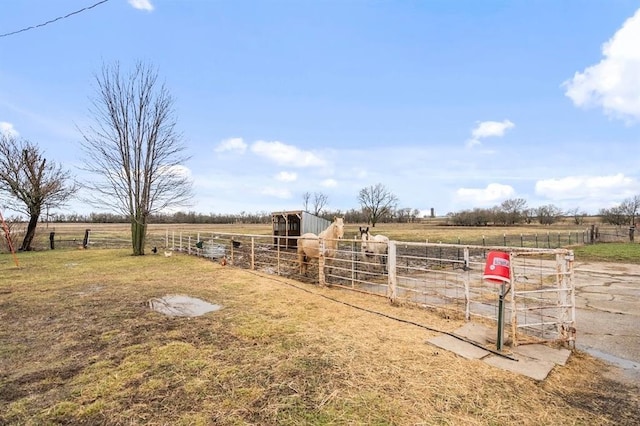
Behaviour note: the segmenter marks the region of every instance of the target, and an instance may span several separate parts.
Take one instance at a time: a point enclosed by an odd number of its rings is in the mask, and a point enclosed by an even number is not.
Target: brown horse
[[[311,258],[319,258],[320,254],[320,239],[324,240],[324,252],[322,253],[328,262],[334,257],[337,250],[338,240],[343,238],[344,234],[344,223],[343,218],[336,217],[330,226],[318,235],[311,233],[306,233],[301,236],[298,241],[297,250],[298,261],[300,264],[300,273],[306,275],[308,264]]]

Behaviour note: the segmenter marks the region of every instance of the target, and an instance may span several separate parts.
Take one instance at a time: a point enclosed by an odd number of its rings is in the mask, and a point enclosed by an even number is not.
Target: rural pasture
[[[387,300],[258,271],[246,270],[179,253],[167,258],[162,253],[133,258],[128,249],[91,247],[87,250],[65,248],[19,254],[19,269],[9,254],[0,254],[0,352],[0,424],[439,424],[635,424],[640,407],[638,388],[613,381],[605,375],[608,365],[578,350],[564,367],[554,369],[545,381],[538,382],[442,351],[425,343],[439,331],[450,332],[462,325],[464,319],[437,311],[390,305]],[[168,317],[149,309],[148,301],[169,294],[186,294],[221,306],[221,310],[194,318]],[[270,226],[225,226],[205,231],[269,235]],[[92,224],[92,234],[126,238],[127,226],[106,226],[106,232]],[[151,242],[166,239],[166,225],[151,228]],[[392,239],[404,232],[415,236],[419,231],[389,227]],[[175,227],[175,230],[206,232],[199,226]],[[358,225],[346,226],[345,237],[356,235]],[[374,232],[384,233],[382,225]]]

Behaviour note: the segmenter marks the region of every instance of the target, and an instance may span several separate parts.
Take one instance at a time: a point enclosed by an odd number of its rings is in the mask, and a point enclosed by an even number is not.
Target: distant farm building
[[[272,212],[272,219],[274,244],[289,248],[297,248],[297,238],[306,233],[310,232],[317,235],[328,227],[332,222],[329,220],[319,217],[305,211],[285,211],[281,212]]]

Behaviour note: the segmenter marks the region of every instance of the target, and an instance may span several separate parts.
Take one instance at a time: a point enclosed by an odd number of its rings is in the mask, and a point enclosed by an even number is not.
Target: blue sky
[[[358,208],[357,195],[362,188],[381,183],[399,198],[398,207],[436,211],[436,215],[477,207],[491,207],[511,198],[525,198],[530,208],[547,204],[594,213],[640,192],[640,1],[622,0],[426,0],[422,1],[358,0],[108,0],[92,8],[34,29],[0,38],[0,128],[38,144],[47,154],[83,181],[79,131],[90,123],[89,105],[95,89],[93,78],[103,65],[118,60],[126,71],[140,59],[155,66],[174,98],[178,122],[191,158],[185,165],[194,180],[195,197],[189,209],[204,213],[268,212],[301,209],[303,192],[327,194],[329,210]],[[35,26],[99,2],[95,0],[9,0],[1,2],[0,35]],[[64,211],[83,213],[102,210],[73,200]]]

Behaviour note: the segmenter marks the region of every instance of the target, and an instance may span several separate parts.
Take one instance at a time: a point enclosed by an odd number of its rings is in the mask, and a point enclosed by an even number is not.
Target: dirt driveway
[[[640,265],[634,264],[602,263],[582,262],[577,261],[574,266],[576,291],[577,348],[585,351],[618,367],[612,374],[640,383]]]

